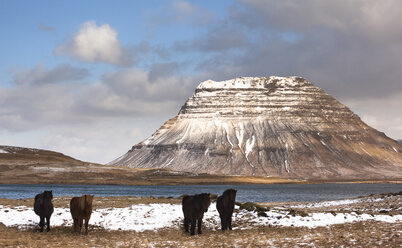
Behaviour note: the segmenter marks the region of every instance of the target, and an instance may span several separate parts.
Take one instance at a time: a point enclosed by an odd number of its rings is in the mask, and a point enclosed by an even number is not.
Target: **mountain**
[[[108,164],[119,166],[125,166],[137,168],[166,168],[178,171],[230,175],[272,176],[286,178],[319,179],[335,179],[402,178],[402,148],[400,144],[366,124],[347,107],[302,77],[273,77],[244,77],[218,82],[210,80],[200,83],[193,94],[182,107],[178,115],[168,121],[149,138],[134,146],[126,154]]]

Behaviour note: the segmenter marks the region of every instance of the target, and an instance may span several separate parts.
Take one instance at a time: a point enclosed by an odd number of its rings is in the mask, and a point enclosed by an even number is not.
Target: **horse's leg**
[[[224,227],[224,223],[225,221],[224,216],[220,215],[221,225],[221,230],[224,231],[225,230]]]
[[[192,218],[191,220],[190,235],[194,235],[195,233],[196,219],[197,218]]]
[[[47,216],[46,218],[47,228],[47,232],[51,231],[50,230],[50,216]]]
[[[222,231],[225,231],[226,229],[226,215],[222,214],[220,215],[221,219],[221,227]]]
[[[229,230],[232,230],[232,219],[230,215],[228,218],[228,222]]]
[[[75,218],[73,218],[73,229],[74,233],[77,232],[77,221],[79,221]]]
[[[85,218],[85,235],[89,234],[88,233],[88,226],[89,218]]]
[[[79,218],[79,224],[78,231],[80,235],[81,233],[83,222],[83,218]]]
[[[184,218],[184,226],[185,232],[187,232],[188,234],[189,230],[189,219],[188,218]]]
[[[40,228],[40,232],[43,232],[44,224],[46,223],[44,223],[45,221],[45,217],[44,216],[40,216],[40,223],[39,224]]]
[[[202,234],[201,226],[202,224],[202,218],[199,218],[198,221],[197,225],[198,223],[198,234]]]

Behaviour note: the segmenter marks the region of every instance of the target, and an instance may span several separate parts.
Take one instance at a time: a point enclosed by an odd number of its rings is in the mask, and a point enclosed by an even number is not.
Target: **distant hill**
[[[0,165],[11,165],[36,164],[40,165],[53,164],[58,164],[79,165],[85,165],[89,164],[57,152],[39,149],[18,147],[10,146],[0,146]]]

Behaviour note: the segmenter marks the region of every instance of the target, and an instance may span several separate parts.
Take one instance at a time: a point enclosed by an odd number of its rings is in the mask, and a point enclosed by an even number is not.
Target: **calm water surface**
[[[53,196],[79,196],[82,194],[92,194],[96,196],[151,196],[177,197],[184,194],[193,194],[207,192],[221,195],[225,189],[230,188],[238,189],[236,200],[242,202],[250,201],[261,202],[311,201],[333,200],[366,195],[402,191],[402,184],[284,184],[262,185],[197,185],[175,186],[129,186],[107,185],[72,185],[50,184],[45,185],[37,184],[0,184],[0,198],[18,199],[25,198],[33,198],[38,193],[48,190],[53,190]]]

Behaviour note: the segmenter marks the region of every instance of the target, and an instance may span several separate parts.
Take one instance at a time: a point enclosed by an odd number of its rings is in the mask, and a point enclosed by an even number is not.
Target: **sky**
[[[165,121],[175,116],[200,82],[210,79],[217,81],[243,76],[302,76],[340,101],[361,117],[364,122],[394,139],[402,139],[402,0],[340,0],[334,1],[300,0],[207,0],[87,1],[1,0],[0,8],[0,144],[54,150],[81,160],[99,163],[107,163],[124,154],[134,145],[152,135]]]

